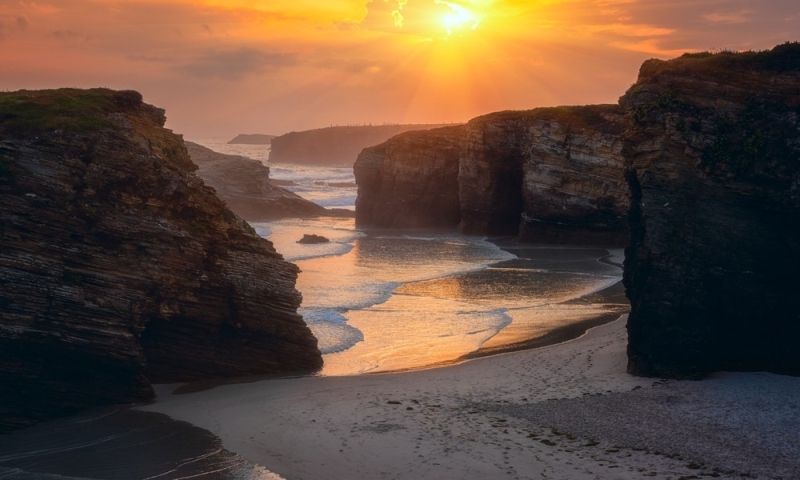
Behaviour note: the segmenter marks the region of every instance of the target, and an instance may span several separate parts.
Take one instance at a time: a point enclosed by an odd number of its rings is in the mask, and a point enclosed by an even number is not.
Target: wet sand
[[[342,377],[312,377],[223,386],[191,395],[170,395],[171,387],[160,388],[158,402],[141,409],[160,412],[205,428],[221,438],[225,447],[291,480],[370,478],[413,479],[553,478],[564,479],[793,478],[790,473],[800,471],[800,429],[795,428],[800,404],[800,378],[750,373],[720,375],[706,382],[660,381],[627,375],[625,317],[593,329],[582,337],[558,345],[483,358],[448,367],[413,372]],[[761,413],[748,420],[752,409]]]
[[[77,416],[48,422],[7,435],[0,435],[0,480],[65,479],[116,479],[123,480],[197,478],[229,480],[280,480],[279,476],[223,448],[221,440],[208,431],[161,414],[132,410],[126,407],[109,407],[89,411]]]

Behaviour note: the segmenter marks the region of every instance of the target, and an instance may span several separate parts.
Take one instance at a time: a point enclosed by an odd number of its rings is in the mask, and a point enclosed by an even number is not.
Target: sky
[[[241,132],[278,134],[339,124],[426,123],[461,122],[492,111],[529,109],[542,106],[614,103],[636,79],[640,63],[650,58],[672,58],[688,51],[766,49],[783,42],[800,40],[800,4],[795,0],[694,0],[322,0],[0,0],[0,90],[102,87],[139,90],[148,102],[167,110],[167,126],[191,139],[231,136]]]

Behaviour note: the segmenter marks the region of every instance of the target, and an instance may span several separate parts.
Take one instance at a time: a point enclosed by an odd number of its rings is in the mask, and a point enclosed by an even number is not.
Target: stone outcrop
[[[354,168],[359,189],[356,212],[357,222],[362,226],[456,228],[468,234],[511,234],[530,242],[612,245],[626,245],[628,241],[627,213],[630,205],[622,154],[622,111],[619,106],[599,106],[547,108],[495,113],[473,119],[467,125],[399,135],[380,145],[365,149],[359,156]]]
[[[266,221],[294,217],[311,217],[331,215],[341,215],[341,210],[330,211],[315,203],[307,200],[280,186],[273,184],[269,177],[270,169],[258,161],[243,156],[222,154],[187,140],[186,146],[192,160],[199,168],[196,173],[210,186],[214,188],[217,194],[234,213],[249,221]]]
[[[458,180],[459,161],[464,132],[464,126],[455,126],[425,131],[409,132],[399,135],[380,145],[364,149],[359,156],[354,168],[358,192],[356,204],[356,221],[358,225],[402,228],[455,228],[460,220],[460,206]]]
[[[409,131],[426,130],[438,127],[432,124],[408,124],[404,125],[348,126],[336,126],[285,134],[272,139],[269,159],[271,163],[286,163],[351,167],[353,165],[359,153],[365,148],[379,144],[396,135]]]
[[[150,384],[279,372],[311,372],[322,365],[315,338],[296,311],[302,298],[294,286],[298,268],[282,259],[269,241],[260,238],[198,178],[181,137],[164,128],[164,111],[143,103],[139,94],[98,89],[0,93],[0,399],[0,431],[97,405],[146,401],[154,395]]]
[[[516,234],[522,242],[612,245],[626,245],[628,241],[627,216],[630,202],[623,171],[624,163],[621,152],[622,110],[612,105],[570,107],[544,108],[518,112],[501,112],[476,118],[468,123],[459,176],[462,220],[458,230],[466,233],[493,234]]]
[[[622,98],[619,106],[573,107],[495,113],[474,119],[466,125],[458,168],[460,231],[468,233],[516,233],[523,242],[627,244],[624,281],[632,309],[629,319],[629,371],[634,374],[673,377],[699,377],[718,370],[759,370],[800,375],[800,303],[795,299],[800,261],[800,43],[788,43],[766,52],[690,54],[668,62],[652,60],[643,64],[638,81]],[[360,176],[358,205],[381,205],[390,211],[363,215],[364,223],[399,214],[391,199],[443,182],[440,171],[429,171],[437,178],[414,177],[417,166],[425,164],[424,151],[437,152],[424,135],[400,150],[388,150],[393,141],[363,152],[356,169],[393,163],[391,183],[374,174]],[[411,215],[425,215],[433,204],[422,201]],[[396,219],[390,225],[405,226]]]
[[[800,257],[800,44],[787,44],[762,53],[688,55],[668,62],[652,60],[642,66],[638,81],[621,100],[627,111],[626,153],[630,184],[634,199],[632,212],[633,242],[626,252],[625,283],[632,308],[629,320],[629,371],[635,374],[674,377],[699,377],[718,370],[761,370],[800,375],[800,303],[796,300]]]

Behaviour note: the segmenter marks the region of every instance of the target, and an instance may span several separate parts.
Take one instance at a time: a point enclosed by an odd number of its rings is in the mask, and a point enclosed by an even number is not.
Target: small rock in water
[[[303,238],[297,241],[297,243],[304,244],[312,244],[327,243],[330,241],[327,237],[311,234],[304,234]]]

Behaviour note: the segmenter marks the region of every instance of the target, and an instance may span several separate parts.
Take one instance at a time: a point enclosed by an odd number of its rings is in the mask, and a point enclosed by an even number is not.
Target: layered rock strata
[[[759,370],[800,375],[800,304],[794,300],[800,259],[800,43],[788,43],[765,52],[690,54],[668,62],[653,60],[643,64],[638,81],[620,100],[620,106],[572,107],[492,114],[472,120],[465,128],[458,173],[460,230],[469,233],[514,233],[525,242],[626,244],[625,283],[632,310],[628,321],[630,373],[671,377],[700,377],[717,370]],[[378,177],[366,175],[359,183],[359,204],[368,205],[383,194],[369,183]],[[384,148],[378,147],[366,152],[355,168],[385,161]],[[400,176],[413,177],[413,168],[397,168],[392,184],[404,184]],[[441,180],[422,176],[414,181],[432,189]],[[392,151],[393,162],[401,166],[405,152]],[[409,165],[425,164],[414,145],[414,160]],[[420,205],[415,215],[426,215],[429,205]]]
[[[496,113],[476,118],[466,125],[399,135],[380,145],[366,149],[360,154],[354,168],[359,189],[357,204],[357,222],[363,226],[457,228],[464,234],[513,234],[525,242],[626,245],[628,241],[627,214],[630,205],[627,185],[623,173],[624,161],[621,153],[622,112],[618,105],[550,108]]]
[[[764,53],[686,55],[668,62],[652,60],[642,66],[638,81],[621,100],[628,114],[625,148],[630,187],[634,197],[631,220],[633,229],[632,244],[626,253],[625,282],[632,309],[629,319],[629,371],[635,374],[674,377],[699,377],[718,370],[762,370],[800,375],[800,303],[796,302],[800,251],[800,44],[786,44]]]
[[[292,217],[312,217],[330,215],[340,215],[340,211],[330,211],[315,203],[307,200],[280,186],[273,184],[269,177],[270,169],[257,160],[241,156],[222,154],[187,140],[186,146],[192,160],[199,168],[196,173],[203,179],[206,184],[214,188],[217,194],[234,213],[249,221],[266,221]]]
[[[424,131],[407,132],[399,135],[380,145],[364,149],[358,157],[354,170],[358,191],[356,206],[356,221],[358,225],[401,228],[455,228],[460,222],[460,207],[458,177],[460,153],[463,141],[464,126],[456,126]]]
[[[267,240],[259,238],[244,220],[234,215],[196,174],[181,137],[164,128],[164,111],[143,103],[139,94],[98,89],[0,93],[0,397],[0,431],[97,405],[146,401],[154,395],[150,384],[279,372],[310,372],[322,366],[316,340],[296,311],[302,297],[294,287],[298,268],[284,261]]]
[[[622,155],[622,110],[614,105],[593,106],[543,108],[520,112],[502,112],[479,117],[468,123],[459,176],[462,219],[459,229],[466,233],[516,234],[521,241],[543,243],[626,245],[628,241],[627,214],[630,203],[623,172],[624,162]]]

